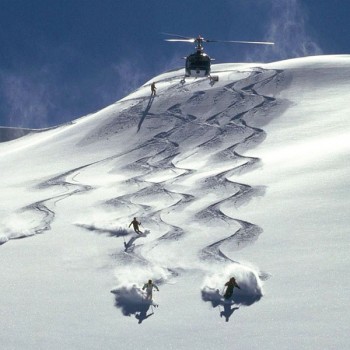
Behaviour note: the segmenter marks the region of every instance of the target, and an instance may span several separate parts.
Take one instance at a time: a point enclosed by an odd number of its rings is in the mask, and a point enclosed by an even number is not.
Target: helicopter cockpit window
[[[198,58],[190,58],[188,61],[188,65],[187,63],[188,68],[193,69],[209,69],[210,65],[210,60],[206,59],[208,58],[196,57]]]

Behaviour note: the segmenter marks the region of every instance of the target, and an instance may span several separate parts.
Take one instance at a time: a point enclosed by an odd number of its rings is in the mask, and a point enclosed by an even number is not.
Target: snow
[[[348,249],[350,244],[348,210],[350,203],[349,157],[350,139],[350,55],[308,57],[266,64],[213,64],[213,74],[220,76],[218,83],[202,78],[182,80],[183,70],[168,72],[153,79],[122,100],[98,112],[52,129],[30,132],[19,138],[6,132],[6,142],[0,143],[1,194],[0,221],[1,335],[4,349],[153,349],[166,347],[170,349],[232,349],[346,349],[349,342],[347,327],[350,317],[346,309],[350,284]],[[140,289],[148,279],[153,279],[161,290],[154,293],[158,309],[142,301]],[[218,293],[233,274],[241,288],[234,291],[235,305],[224,303]],[[134,215],[142,222],[141,228],[151,231],[138,237],[128,226]],[[150,99],[150,85],[153,80],[157,85],[157,97]]]

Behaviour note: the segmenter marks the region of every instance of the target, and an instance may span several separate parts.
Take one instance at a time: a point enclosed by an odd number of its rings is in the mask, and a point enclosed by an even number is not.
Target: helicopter
[[[204,52],[203,43],[217,42],[228,43],[247,44],[270,45],[274,45],[274,42],[262,42],[240,41],[234,41],[212,40],[206,39],[199,35],[195,38],[187,37],[176,34],[162,33],[162,34],[175,37],[177,38],[164,39],[165,41],[174,42],[181,42],[194,43],[195,45],[196,51],[185,58],[186,59],[185,70],[185,77],[203,77],[210,76],[211,68],[211,61],[216,60],[211,58]]]

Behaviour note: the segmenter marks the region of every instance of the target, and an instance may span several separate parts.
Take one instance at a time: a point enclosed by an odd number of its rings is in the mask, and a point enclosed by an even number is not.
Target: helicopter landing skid
[[[219,81],[219,76],[215,75],[208,75],[207,78],[209,78],[210,81],[211,82],[209,83],[213,85],[214,83]],[[180,82],[182,85],[186,83],[186,78],[190,78],[192,76],[189,76],[185,75],[181,80]],[[197,79],[197,77],[194,77],[194,79]]]

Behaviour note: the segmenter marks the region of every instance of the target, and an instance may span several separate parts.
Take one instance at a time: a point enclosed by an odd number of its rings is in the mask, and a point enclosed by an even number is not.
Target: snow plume
[[[27,212],[28,213],[16,213],[6,216],[4,216],[0,222],[0,245],[7,242],[10,239],[15,239],[34,235],[36,233],[34,227],[36,227],[40,221],[40,218],[35,215],[31,213]]]
[[[27,74],[25,75],[12,74],[0,72],[0,84],[3,96],[5,106],[5,110],[1,112],[7,116],[6,124],[10,126],[39,128],[48,126],[48,116],[50,109],[54,106],[49,96],[51,94],[47,91],[52,91],[53,87],[49,87],[47,82],[43,79],[42,75],[47,73],[44,72],[35,78]]]
[[[154,283],[159,284],[163,283],[171,277],[172,273],[171,271],[162,267],[150,264],[145,262],[140,262],[143,264],[130,264],[124,267],[119,266],[115,273],[117,281],[116,289],[126,288],[130,289],[136,286],[141,287],[149,280],[151,279]],[[129,272],[132,271],[132,274]]]
[[[136,89],[141,85],[147,80],[149,79],[149,74],[145,73],[143,61],[145,60],[140,59],[136,61],[126,60],[126,59],[112,66],[113,71],[116,76],[116,81],[117,79],[118,85],[116,95],[124,97],[131,92]]]
[[[123,227],[112,227],[100,226],[93,224],[89,225],[85,224],[75,224],[90,231],[98,232],[99,233],[106,234],[112,237],[124,237],[129,235],[131,231],[126,229]]]
[[[182,69],[180,68],[184,67],[184,62],[185,62],[183,58],[190,52],[192,48],[190,46],[190,50],[186,50],[182,56],[178,52],[172,55],[165,58],[161,57],[159,61],[159,71],[161,71],[165,72],[177,69]]]
[[[256,272],[249,268],[238,264],[233,264],[226,267],[222,272],[223,273],[214,274],[205,278],[202,288],[202,299],[205,301],[211,302],[213,307],[215,307],[222,304],[222,296],[225,283],[232,277],[235,277],[237,283],[240,289],[234,287],[233,299],[234,303],[248,306],[260,300],[263,294],[262,288],[262,284]]]
[[[6,235],[0,234],[0,245],[1,245],[7,242],[8,241],[8,237]]]
[[[158,61],[151,67],[146,67],[144,58],[141,56],[133,53],[134,59],[124,59],[112,66],[113,75],[116,76],[117,86],[115,93],[119,98],[123,98],[128,94],[137,89],[147,81],[151,79],[158,71],[166,71],[181,67],[184,65],[180,55],[175,55],[166,58],[160,57]]]
[[[299,0],[271,0],[271,18],[266,31],[265,40],[275,42],[275,46],[266,46],[256,48],[252,55],[245,59],[252,61],[259,59],[262,61],[268,61],[285,59],[299,57],[309,56],[322,54],[322,50],[307,32],[307,25],[308,17],[306,12]]]
[[[135,265],[124,267],[119,267],[116,273],[118,286],[110,292],[115,295],[115,307],[120,308],[123,315],[128,316],[134,315],[138,319],[140,323],[154,313],[149,310],[153,303],[153,302],[146,299],[146,295],[142,290],[143,285],[150,280],[157,285],[161,284],[170,277],[172,271],[156,266],[147,265]]]
[[[87,230],[115,237],[124,237],[130,234],[132,231],[127,229],[129,222],[125,221],[120,221],[116,222],[116,220],[110,216],[110,212],[106,212],[100,211],[95,209],[95,211],[86,213],[74,223],[77,226],[87,229]]]

